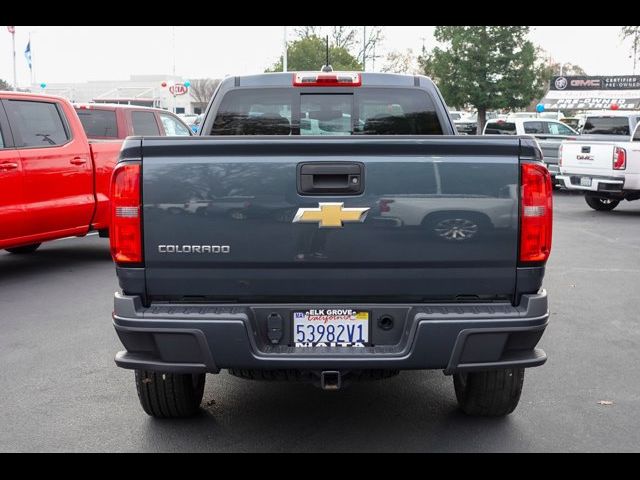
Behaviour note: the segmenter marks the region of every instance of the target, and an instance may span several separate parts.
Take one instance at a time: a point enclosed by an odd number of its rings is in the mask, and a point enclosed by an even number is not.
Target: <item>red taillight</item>
[[[552,232],[552,188],[551,177],[548,171],[543,165],[531,163],[522,163],[521,168],[521,217],[520,240],[520,254],[519,258],[521,262],[545,262],[548,258],[551,250]]]
[[[110,241],[112,258],[117,263],[139,263],[143,261],[142,250],[141,217],[140,176],[140,163],[122,163],[116,166],[112,175],[110,199],[111,207]]]
[[[389,205],[395,201],[391,199],[383,199],[379,201],[379,211],[382,213],[386,213],[390,212],[390,207]]]
[[[337,86],[358,87],[362,85],[361,75],[358,73],[347,73],[345,72],[329,73],[303,72],[293,73],[293,86],[299,87],[312,86]]]
[[[613,160],[613,170],[622,170],[626,169],[626,150],[619,147],[615,147],[614,151]]]

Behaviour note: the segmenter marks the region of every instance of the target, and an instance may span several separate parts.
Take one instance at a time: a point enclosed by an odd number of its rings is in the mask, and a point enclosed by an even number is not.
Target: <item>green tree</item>
[[[0,79],[0,90],[10,90],[12,89],[10,84],[4,80],[2,79]]]
[[[431,52],[424,51],[418,60],[423,71],[437,83],[447,103],[452,106],[459,108],[471,105],[478,109],[478,131],[482,131],[486,120],[486,111],[493,109],[508,109],[525,108],[532,100],[541,96],[545,92],[540,80],[543,68],[537,64],[536,47],[526,38],[530,28],[526,26],[438,26],[435,30],[435,39],[442,44],[443,48],[437,47]]]
[[[319,71],[322,66],[326,63],[326,40],[314,34],[289,43],[287,53],[288,65],[288,69],[294,71]],[[334,46],[330,46],[329,51],[329,62],[335,71],[344,70],[362,70],[362,65],[346,48]],[[266,70],[268,72],[283,72],[282,55],[279,60],[271,67]]]

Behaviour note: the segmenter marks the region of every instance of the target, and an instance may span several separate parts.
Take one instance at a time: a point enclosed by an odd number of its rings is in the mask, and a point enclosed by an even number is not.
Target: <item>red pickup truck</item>
[[[109,198],[110,178],[122,144],[122,140],[89,140],[72,104],[64,98],[47,95],[12,92],[0,92],[0,248],[15,253],[29,253],[35,251],[43,241],[70,236],[83,236],[93,229],[106,233],[109,225]]]
[[[13,253],[32,253],[45,241],[71,236],[82,236],[95,229],[103,236],[107,235],[109,224],[109,198],[110,178],[124,138],[131,135],[184,136],[193,133],[176,115],[160,109],[123,105],[93,104],[72,104],[64,98],[47,95],[0,91],[0,248]]]

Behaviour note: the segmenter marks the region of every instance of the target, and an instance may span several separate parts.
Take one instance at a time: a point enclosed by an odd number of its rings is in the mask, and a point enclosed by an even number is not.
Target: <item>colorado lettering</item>
[[[158,245],[158,252],[164,254],[168,253],[205,254],[226,254],[230,253],[230,245]]]

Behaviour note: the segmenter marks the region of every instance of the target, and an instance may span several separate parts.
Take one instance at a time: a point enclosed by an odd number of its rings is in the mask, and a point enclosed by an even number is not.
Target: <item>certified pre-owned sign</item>
[[[557,76],[552,78],[550,86],[550,90],[627,90],[640,89],[640,76],[632,75],[624,75],[622,76]]]

